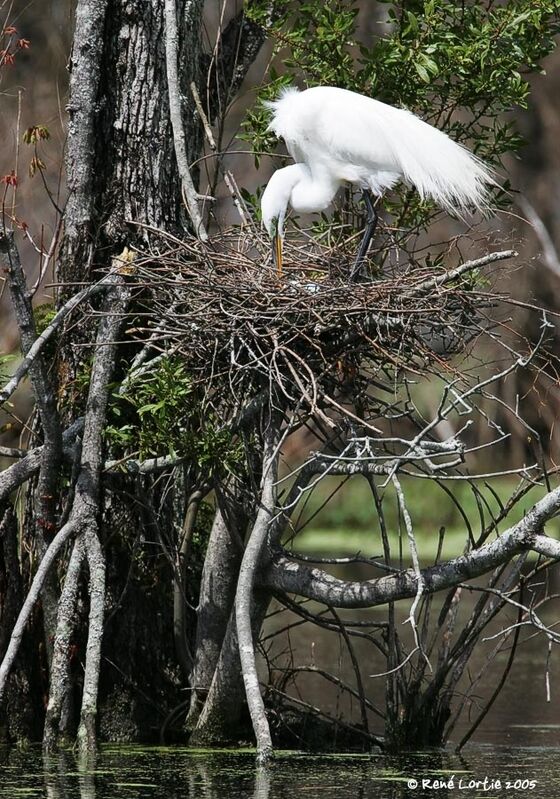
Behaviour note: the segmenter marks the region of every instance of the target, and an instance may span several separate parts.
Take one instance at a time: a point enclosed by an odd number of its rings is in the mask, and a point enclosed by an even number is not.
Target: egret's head
[[[261,198],[261,209],[263,223],[272,241],[273,249],[273,257],[278,273],[282,274],[282,243],[284,235],[284,222],[288,206],[290,202],[293,189],[300,181],[309,176],[307,168],[301,164],[294,164],[276,171],[271,177]]]

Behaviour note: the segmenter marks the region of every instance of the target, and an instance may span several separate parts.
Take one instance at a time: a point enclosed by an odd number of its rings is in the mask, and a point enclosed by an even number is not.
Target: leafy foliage
[[[271,151],[272,139],[266,128],[269,118],[261,101],[276,95],[283,85],[295,82],[306,87],[319,84],[347,88],[411,110],[430,123],[447,131],[457,141],[465,142],[483,159],[499,168],[503,154],[519,149],[523,141],[505,112],[527,105],[530,74],[541,70],[541,62],[555,46],[554,36],[560,29],[560,11],[557,0],[513,0],[457,3],[450,0],[378,0],[380,35],[366,42],[360,40],[357,3],[340,0],[300,0],[281,5],[282,9],[268,29],[275,46],[276,60],[254,108],[247,117],[244,133],[257,153]],[[433,214],[434,207],[403,187],[397,194],[388,210],[393,214],[396,227],[424,226]],[[267,25],[269,0],[250,0],[247,13],[260,24]],[[496,190],[496,203],[506,205],[508,184],[501,180],[504,191]]]
[[[8,379],[10,375],[10,371],[3,368],[7,365],[13,363],[18,360],[18,356],[14,354],[0,354],[0,380],[4,381]]]
[[[56,314],[56,308],[52,302],[45,302],[33,307],[33,314],[37,333],[40,334],[49,326]]]
[[[185,364],[177,358],[165,357],[158,361],[154,368],[129,381],[123,394],[114,393],[111,408],[111,424],[106,427],[106,436],[109,443],[126,454],[137,451],[142,459],[167,454],[186,458],[205,473],[235,471],[241,457],[240,445],[232,440],[231,432],[222,429],[215,414],[204,409],[200,393],[193,384]]]

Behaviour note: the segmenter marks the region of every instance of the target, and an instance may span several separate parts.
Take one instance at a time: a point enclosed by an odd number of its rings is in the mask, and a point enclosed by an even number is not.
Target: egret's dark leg
[[[364,189],[363,194],[363,199],[367,209],[366,224],[364,232],[355,261],[350,273],[350,280],[353,280],[359,272],[365,260],[370,244],[375,232],[378,220],[378,215],[373,204],[372,196],[370,191]]]

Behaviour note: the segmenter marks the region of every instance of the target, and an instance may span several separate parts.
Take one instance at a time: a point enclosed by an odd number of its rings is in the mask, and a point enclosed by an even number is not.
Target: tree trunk
[[[166,70],[164,0],[78,0],[71,66],[67,160],[69,194],[58,277],[67,284],[95,280],[97,269],[106,269],[123,248],[150,240],[149,228],[158,228],[182,237],[187,226],[171,128]],[[137,532],[143,520],[134,507],[134,487],[123,485],[104,497],[100,540],[105,554],[108,586],[106,631],[103,647],[98,717],[101,737],[116,740],[157,740],[159,726],[176,701],[179,682],[173,647],[171,571],[162,552],[158,554],[161,564],[151,561],[158,580],[146,570],[147,559],[153,559],[154,547],[143,542],[154,533]],[[180,62],[184,129],[189,163],[197,158],[201,143],[199,124],[189,100],[190,81],[197,81],[200,58],[202,0],[178,0],[177,15],[181,45]],[[78,346],[93,341],[92,325],[76,328],[62,352],[59,367],[66,421],[83,404],[83,396],[77,395],[72,383],[89,354]],[[79,628],[72,638],[81,657],[85,655],[84,634]],[[87,709],[82,721],[82,735],[93,735]],[[62,294],[74,291],[70,284]]]
[[[146,240],[147,233],[134,222],[160,228],[174,234],[182,234],[186,224],[170,123],[165,50],[164,0],[113,0],[82,0],[78,4],[77,19],[71,70],[67,169],[69,190],[63,255],[59,276],[66,281],[88,279],[90,267],[106,264],[109,257],[134,240]],[[202,0],[182,0],[178,4],[179,34],[183,46],[180,58],[183,96],[188,99],[190,82],[197,81],[200,56]],[[189,162],[197,157],[201,143],[199,128],[192,105],[185,104],[184,126]]]
[[[197,615],[197,624],[195,648],[195,660],[191,676],[191,699],[186,729],[193,732],[205,699],[208,693],[220,655],[234,601],[237,577],[242,554],[241,539],[235,540],[234,534],[229,530],[221,512],[217,511],[208,543],[207,552],[202,574]]]
[[[88,315],[82,325],[74,319],[58,343],[55,369],[38,374],[49,362],[37,357],[30,371],[35,392],[40,381],[53,381],[43,403],[37,399],[44,454],[39,475],[28,488],[28,537],[36,524],[45,524],[45,542],[57,541],[33,579],[18,565],[18,575],[23,575],[21,595],[15,605],[10,577],[12,553],[8,541],[1,553],[0,574],[8,580],[1,630],[10,630],[21,606],[26,583],[43,586],[43,617],[50,621],[49,648],[55,640],[54,658],[44,658],[44,702],[33,702],[39,722],[49,700],[43,743],[51,750],[62,734],[74,735],[78,716],[77,701],[82,697],[79,738],[84,749],[94,749],[96,737],[124,741],[157,739],[171,708],[175,708],[183,683],[174,638],[186,627],[174,588],[179,529],[171,509],[185,507],[185,497],[204,482],[177,481],[171,471],[164,491],[158,478],[101,473],[106,444],[101,432],[107,423],[105,398],[99,429],[99,496],[78,521],[72,521],[85,464],[78,451],[73,471],[63,447],[71,423],[91,410],[85,387],[101,356],[92,346],[98,325]],[[201,155],[201,127],[190,86],[198,84],[202,52],[202,0],[77,0],[70,74],[66,168],[68,191],[56,276],[59,308],[83,285],[96,281],[115,265],[115,258],[136,246],[149,250],[161,231],[181,238],[192,232],[192,192],[185,212],[185,168],[191,180],[190,165]],[[232,689],[238,719],[243,695],[234,641],[225,634],[233,603],[247,515],[237,504],[226,528],[219,514],[209,547],[201,592],[194,663],[193,723],[222,656],[229,683],[216,681],[222,692]],[[225,111],[265,38],[263,29],[246,21],[242,10],[223,32],[222,51],[211,61],[214,77],[209,92],[210,108]],[[17,636],[12,638],[12,653],[17,651],[25,626],[36,619],[33,610],[37,595],[32,588],[22,608]],[[111,363],[111,379],[117,381],[126,375],[139,346],[121,347],[117,363]],[[10,730],[15,729],[17,715],[9,706],[10,691],[26,646],[7,660],[2,680],[16,663],[6,692]],[[34,625],[32,632],[34,653],[46,650]],[[36,338],[32,329],[26,342],[20,324],[24,351]],[[198,586],[188,585],[188,598],[198,596]],[[74,535],[84,551],[70,550]],[[109,318],[114,309],[102,306]],[[51,567],[59,556],[59,571]]]
[[[232,611],[214,675],[204,706],[199,716],[197,725],[190,739],[191,745],[204,746],[212,746],[237,743],[241,740],[252,740],[253,734],[250,717],[247,706],[238,645],[235,612]],[[251,618],[254,638],[258,637],[270,600],[269,592],[255,591]]]

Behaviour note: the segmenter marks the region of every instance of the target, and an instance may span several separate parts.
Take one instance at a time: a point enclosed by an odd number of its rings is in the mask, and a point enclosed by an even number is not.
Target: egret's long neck
[[[310,176],[308,168],[303,164],[292,164],[273,173],[262,196],[261,201],[262,218],[268,233],[272,236],[278,231],[279,236],[283,236],[283,226],[286,212],[294,186],[300,181]]]
[[[291,194],[290,203],[294,211],[302,213],[310,213],[323,211],[330,205],[341,184],[342,183],[326,170],[307,171],[294,187]]]

